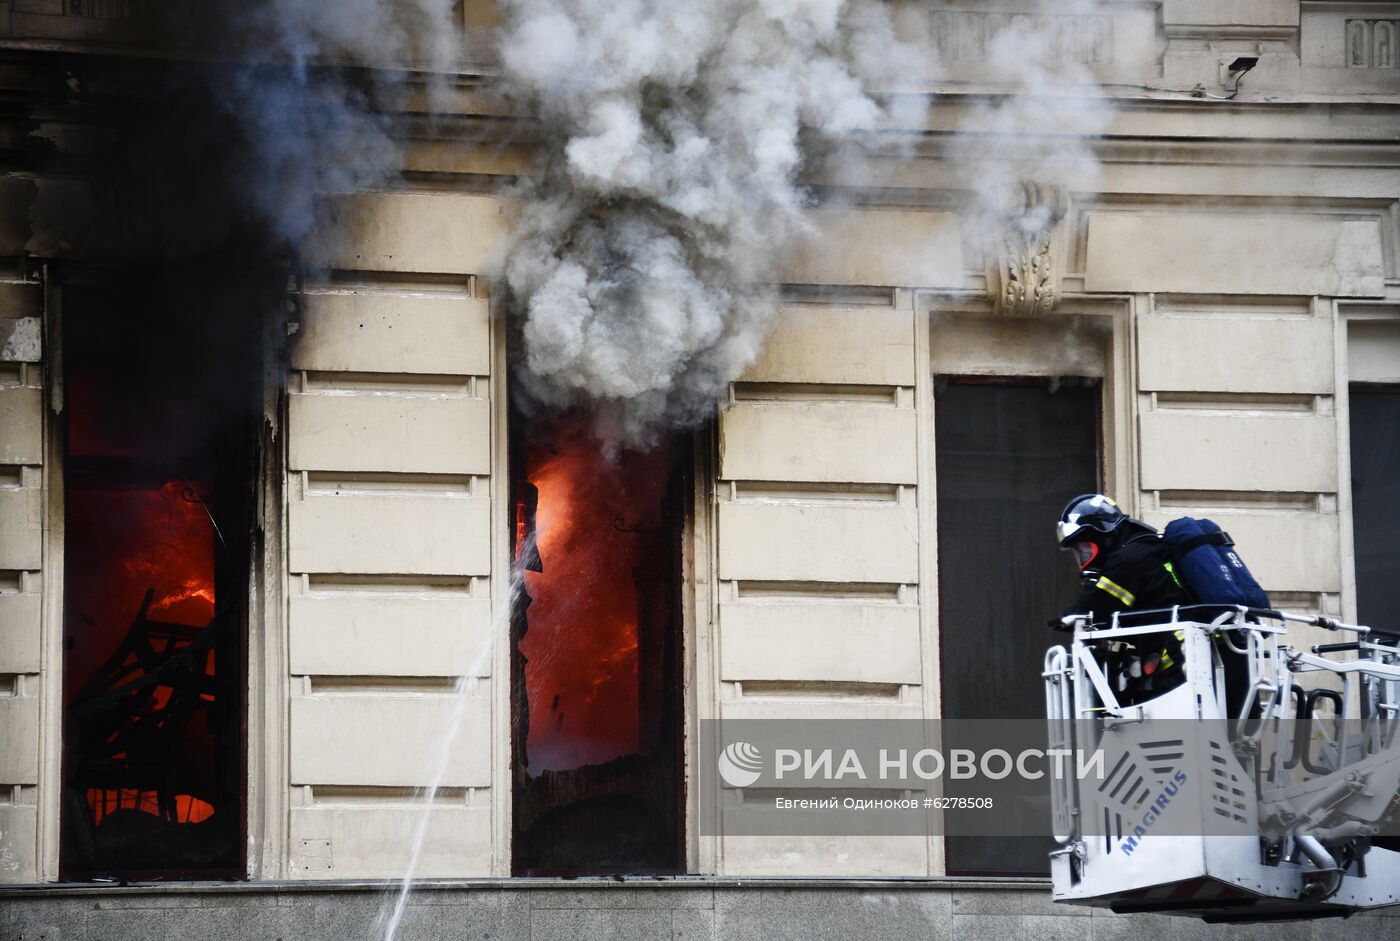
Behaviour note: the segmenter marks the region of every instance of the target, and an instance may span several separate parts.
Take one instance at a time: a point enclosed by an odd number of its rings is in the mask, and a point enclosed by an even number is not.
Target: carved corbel
[[[1009,197],[1004,205],[992,251],[989,287],[994,310],[998,315],[1019,316],[1047,314],[1056,307],[1060,299],[1058,263],[1052,248],[1055,233],[1068,208],[1068,199],[1063,188],[1057,185],[1023,182]]]

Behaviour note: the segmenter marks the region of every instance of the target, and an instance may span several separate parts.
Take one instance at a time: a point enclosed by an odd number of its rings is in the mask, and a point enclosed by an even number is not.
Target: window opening
[[[937,377],[935,399],[941,687],[944,719],[1044,719],[1044,696],[1040,678],[1045,650],[1057,641],[1044,625],[1072,601],[1077,592],[1075,564],[1053,540],[1054,523],[1069,498],[1099,489],[1101,392],[1097,379],[970,379]],[[957,815],[949,815],[946,844],[949,873],[1046,874],[1052,841],[1047,837],[993,838],[957,835]],[[954,794],[959,782],[949,782],[949,794]]]
[[[513,551],[525,578],[512,622],[512,678],[514,786],[514,868],[517,874],[673,873],[681,871],[683,857],[681,747],[681,541],[689,491],[689,438],[679,436],[647,452],[606,446],[594,438],[584,415],[528,419],[516,412],[512,422]]]
[[[259,408],[260,334],[257,316],[190,312],[188,303],[199,285],[197,268],[179,275],[157,274],[139,288],[131,284],[73,283],[63,287],[64,436],[63,776],[61,867],[64,878],[235,878],[244,875],[244,639]]]

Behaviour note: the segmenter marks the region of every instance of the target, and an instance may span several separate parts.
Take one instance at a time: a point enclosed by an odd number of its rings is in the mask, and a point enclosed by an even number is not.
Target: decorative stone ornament
[[[1062,186],[1026,181],[1008,195],[991,256],[992,266],[989,276],[989,288],[995,313],[1006,316],[1044,315],[1053,310],[1059,301],[1058,267],[1052,249],[1054,234],[1068,207],[1068,199]]]

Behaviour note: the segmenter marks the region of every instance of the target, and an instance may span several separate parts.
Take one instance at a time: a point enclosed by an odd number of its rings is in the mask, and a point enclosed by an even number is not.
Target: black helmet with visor
[[[1057,525],[1057,534],[1060,546],[1074,551],[1081,570],[1091,564],[1109,538],[1130,519],[1111,498],[1102,494],[1083,494],[1069,501],[1062,512]]]

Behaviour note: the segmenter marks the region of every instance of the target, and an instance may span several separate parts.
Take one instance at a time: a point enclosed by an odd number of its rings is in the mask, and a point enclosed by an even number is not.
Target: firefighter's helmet
[[[1109,496],[1101,494],[1083,494],[1069,501],[1062,512],[1057,525],[1057,533],[1060,547],[1067,547],[1071,542],[1086,537],[1097,539],[1113,533],[1130,519]]]

